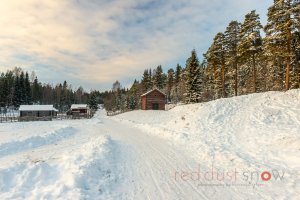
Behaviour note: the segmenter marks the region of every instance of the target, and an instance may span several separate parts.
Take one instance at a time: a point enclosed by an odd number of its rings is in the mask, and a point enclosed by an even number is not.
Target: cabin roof
[[[88,105],[86,104],[72,104],[71,107],[71,109],[88,109]]]
[[[150,90],[147,92],[141,95],[141,96],[145,96],[151,93],[156,90],[157,91],[165,96],[166,96],[163,92],[156,88],[151,90]]]
[[[52,106],[54,105],[21,105],[19,109],[19,111],[57,111],[55,112],[59,111]]]

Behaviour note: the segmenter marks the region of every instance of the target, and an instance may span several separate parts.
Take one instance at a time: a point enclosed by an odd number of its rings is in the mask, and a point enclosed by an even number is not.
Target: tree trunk
[[[286,70],[286,75],[285,86],[285,90],[289,90],[289,86],[290,88],[289,83],[289,75],[290,67],[289,60],[287,57]]]
[[[286,64],[286,73],[285,88],[287,90],[289,90],[290,86],[289,81],[290,77],[289,79],[290,69],[290,60],[291,44],[291,37],[288,37],[288,45],[287,43],[288,47],[288,54]],[[290,32],[289,36],[291,34]]]
[[[214,74],[214,82],[216,79],[216,66],[217,65],[213,64]]]
[[[226,97],[225,84],[225,65],[223,62],[222,67],[222,83],[223,93],[223,97]]]
[[[256,93],[256,66],[255,57],[255,53],[252,54],[253,66],[253,81],[254,93]]]
[[[286,66],[286,72],[285,89],[288,90],[289,90],[290,86],[289,81],[290,65],[291,57],[290,59],[291,49],[291,42],[292,38],[291,27],[291,18],[289,15],[287,25],[287,54],[288,52],[286,63],[287,61]],[[288,6],[290,9],[291,5],[291,0],[289,0],[288,2]]]
[[[237,88],[238,90],[238,80],[237,82],[238,78],[237,79],[238,74],[237,70],[238,70],[237,64],[235,61],[235,86],[234,87],[235,91],[235,95],[236,97],[238,93]]]

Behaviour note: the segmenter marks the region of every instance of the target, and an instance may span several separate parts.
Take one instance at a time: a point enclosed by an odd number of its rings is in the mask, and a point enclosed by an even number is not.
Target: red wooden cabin
[[[153,89],[142,95],[141,96],[141,109],[144,110],[165,110],[166,95],[164,93],[157,89]]]

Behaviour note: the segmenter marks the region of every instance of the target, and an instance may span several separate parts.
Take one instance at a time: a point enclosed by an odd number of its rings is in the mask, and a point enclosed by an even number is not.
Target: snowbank
[[[81,120],[46,122],[25,122],[0,125],[0,135],[1,139],[0,146],[0,199],[97,199],[101,198],[106,199],[112,194],[110,192],[117,181],[111,164],[112,154],[114,149],[112,140],[104,134],[99,134],[93,124],[99,123],[101,119],[93,119],[89,120]]]

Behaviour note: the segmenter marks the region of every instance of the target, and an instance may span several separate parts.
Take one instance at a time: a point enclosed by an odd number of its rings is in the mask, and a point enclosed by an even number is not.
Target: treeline
[[[0,107],[2,112],[4,112],[9,108],[13,109],[17,109],[20,105],[24,104],[26,105],[39,104],[43,105],[48,104],[53,104],[59,111],[64,112],[68,110],[72,104],[89,104],[92,108],[96,109],[99,103],[103,103],[100,92],[96,91],[93,91],[89,93],[85,92],[81,86],[75,90],[72,89],[72,85],[68,84],[66,80],[62,83],[61,83],[54,86],[49,84],[42,84],[38,79],[38,78],[33,71],[29,76],[29,73],[24,71],[20,68],[17,67],[12,70],[8,70],[5,74],[3,71],[0,75]]]
[[[130,89],[122,89],[118,80],[111,91],[105,93],[105,107],[109,110],[135,109],[140,108],[140,95],[153,88],[157,88],[166,93],[169,102],[183,102],[188,103],[209,101],[214,99],[223,98],[259,92],[288,90],[300,87],[300,0],[275,0],[268,10],[268,20],[265,26],[261,24],[259,15],[254,10],[247,14],[243,22],[231,21],[225,31],[216,34],[212,43],[207,52],[203,54],[203,61],[199,62],[196,51],[193,50],[184,67],[178,65],[164,73],[161,66],[151,69],[146,69],[140,81],[135,80]],[[262,34],[263,30],[265,33],[263,38]]]

